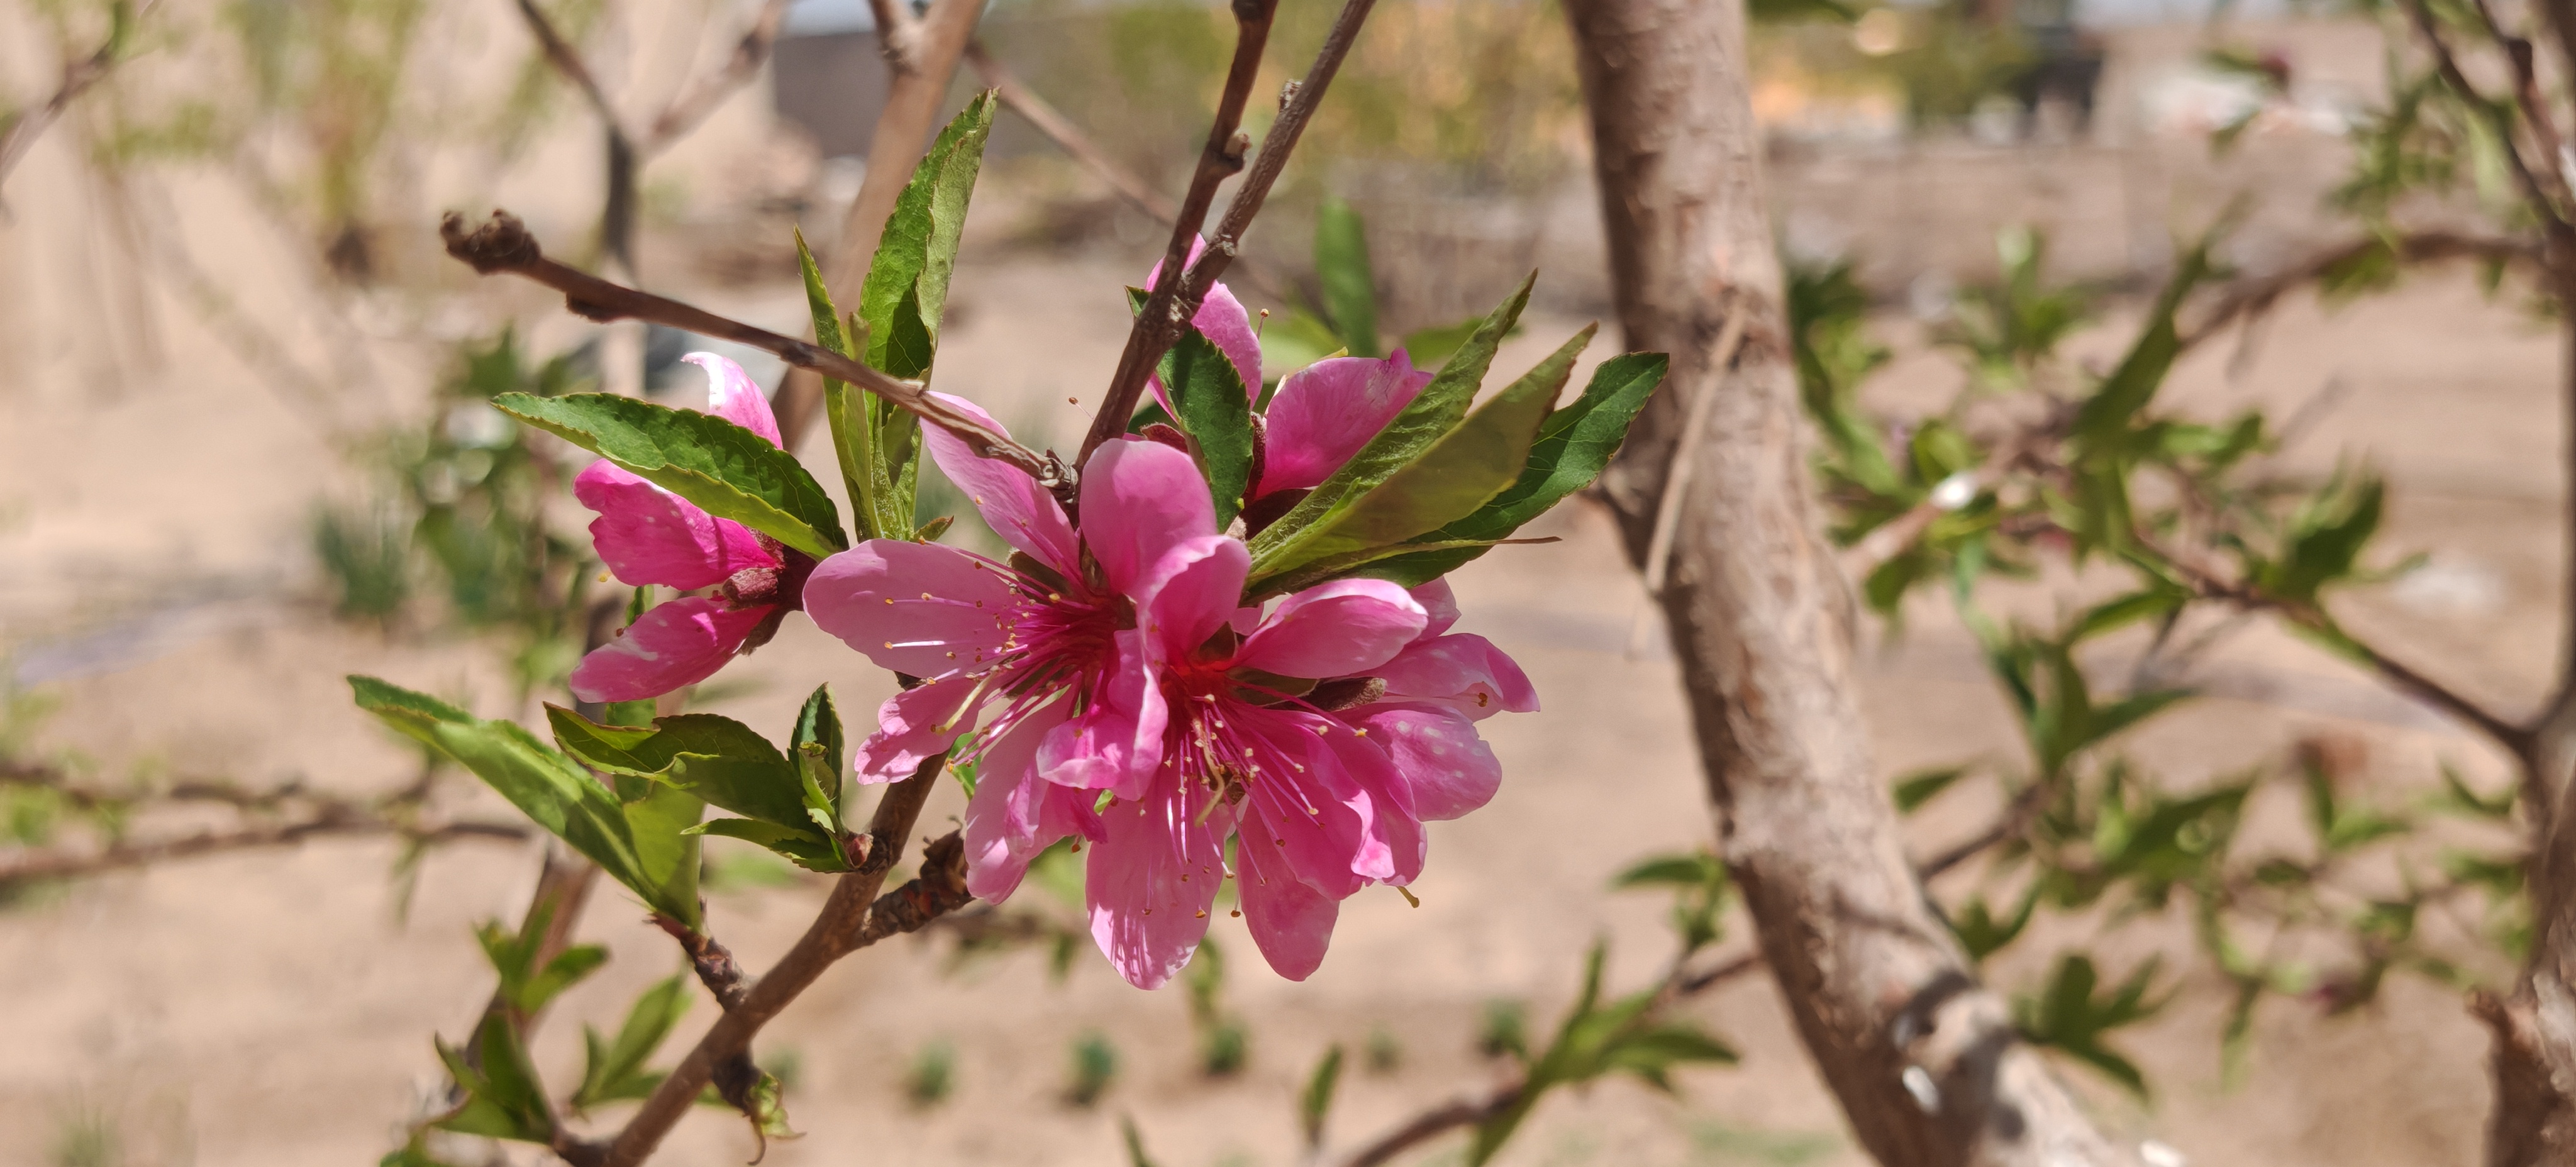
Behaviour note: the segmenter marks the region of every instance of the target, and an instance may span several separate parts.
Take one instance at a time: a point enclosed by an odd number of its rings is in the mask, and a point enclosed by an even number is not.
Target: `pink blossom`
[[[1431,614],[1424,630],[1399,653],[1371,673],[1385,688],[1379,699],[1341,713],[1342,718],[1361,728],[1391,756],[1417,812],[1426,821],[1462,817],[1488,802],[1500,786],[1501,767],[1473,724],[1500,712],[1536,712],[1540,706],[1535,690],[1515,661],[1481,635],[1448,633],[1459,613],[1445,579],[1412,588],[1411,596]]]
[[[1089,861],[1087,888],[1094,938],[1124,977],[1143,988],[1159,986],[1187,961],[1205,932],[1221,880],[1234,876],[1248,928],[1268,962],[1285,977],[1302,980],[1320,965],[1342,900],[1370,883],[1406,884],[1421,872],[1427,845],[1401,771],[1365,731],[1328,713],[1326,688],[1311,679],[1362,675],[1394,658],[1428,623],[1424,608],[1395,584],[1372,580],[1337,580],[1288,596],[1241,633],[1235,619],[1250,556],[1239,540],[1220,537],[1196,541],[1173,554],[1145,606],[1143,619],[1168,714],[1160,766],[1145,798],[1118,801],[1100,813],[1105,836]],[[1229,874],[1221,859],[1226,837],[1236,835],[1236,868]]]
[[[1388,358],[1342,357],[1319,361],[1286,377],[1266,409],[1262,474],[1251,496],[1256,498],[1278,491],[1312,489],[1341,467],[1420,394],[1434,376],[1430,371],[1416,371],[1401,348]]]
[[[1017,553],[1006,563],[941,545],[875,539],[823,561],[806,584],[805,603],[817,624],[887,668],[921,681],[880,708],[878,731],[859,746],[857,771],[863,783],[898,779],[955,744],[955,760],[974,767],[977,782],[966,820],[970,890],[989,899],[1009,894],[1038,850],[1069,834],[1099,834],[1092,804],[1103,790],[1129,800],[1141,798],[1160,758],[1167,715],[1138,613],[1161,563],[1195,538],[1215,537],[1213,511],[1204,481],[1188,455],[1153,443],[1123,440],[1102,446],[1084,466],[1079,500],[1085,523],[1079,542],[1062,506],[1032,478],[1007,464],[980,458],[944,430],[924,429],[928,452]],[[995,425],[968,402],[946,399]]]
[[[811,559],[737,522],[713,516],[668,491],[603,459],[585,468],[573,483],[576,499],[600,516],[589,525],[598,556],[617,579],[631,586],[658,585],[684,591],[714,588],[714,594],[673,599],[649,610],[610,643],[586,655],[570,676],[571,691],[585,701],[625,701],[651,698],[707,679],[736,654],[765,642],[795,601]],[[709,411],[778,444],[780,432],[767,400],[737,364],[713,353],[695,353],[683,358],[704,368],[710,376]]]

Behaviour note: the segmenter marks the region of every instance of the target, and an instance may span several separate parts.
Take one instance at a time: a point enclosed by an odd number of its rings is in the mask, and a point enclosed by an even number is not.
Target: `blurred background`
[[[438,250],[438,213],[509,207],[569,262],[605,263],[602,127],[505,0],[164,0],[134,20],[130,56],[35,143],[0,195],[0,761],[0,854],[118,857],[0,881],[0,1160],[63,1167],[352,1164],[384,1154],[442,1085],[429,1035],[460,1033],[490,989],[470,925],[517,918],[539,866],[526,838],[329,828],[192,852],[184,840],[337,814],[506,822],[499,800],[392,740],[348,706],[343,673],[394,677],[496,716],[531,716],[579,655],[598,568],[563,486],[578,453],[507,425],[486,398],[629,383],[672,405],[704,400],[686,351],[716,347],[775,387],[776,361],[664,330],[602,330],[526,284],[479,280]],[[1419,908],[1383,888],[1351,901],[1325,969],[1302,985],[1273,977],[1238,929],[1219,928],[1186,988],[1139,994],[1069,936],[1073,907],[1035,882],[1000,913],[866,953],[836,970],[763,1042],[806,1139],[769,1146],[767,1163],[1125,1164],[1122,1115],[1166,1167],[1306,1163],[1295,1094],[1327,1046],[1350,1051],[1331,1139],[1343,1147],[1501,1075],[1572,998],[1588,944],[1606,938],[1614,985],[1648,983],[1675,949],[1666,890],[1612,885],[1643,859],[1707,846],[1705,802],[1672,665],[1606,518],[1572,503],[1534,530],[1565,541],[1487,556],[1457,577],[1468,620],[1530,669],[1547,711],[1484,722],[1508,777],[1486,812],[1436,828]],[[1964,0],[1845,9],[1832,0],[1755,0],[1751,86],[1782,253],[1801,272],[1844,267],[1858,328],[1890,351],[1864,396],[1882,410],[1926,412],[1977,374],[1956,340],[2015,278],[2070,290],[2062,351],[2094,368],[2117,354],[2185,238],[2234,209],[2222,260],[2257,277],[2353,234],[2358,131],[2388,104],[2389,15],[2150,0]],[[1548,0],[1383,0],[1231,281],[1265,324],[1271,377],[1350,339],[1318,283],[1317,224],[1346,204],[1363,226],[1379,336],[1426,345],[1539,269],[1533,312],[1501,363],[1523,368],[1612,302],[1565,17]],[[2394,484],[2383,538],[2431,557],[2351,610],[2392,641],[2453,654],[2501,689],[2546,677],[2558,485],[2553,344],[2544,325],[2461,269],[2331,309],[2294,295],[2249,343],[2195,349],[2168,392],[2209,412],[2313,409],[2280,458],[2318,474],[2365,456]],[[2210,1163],[2406,1164],[2468,1160],[2485,1112],[2484,1037],[2450,992],[2397,981],[2363,1010],[2277,1009],[2223,1057],[2224,993],[2185,994],[2122,1040],[2155,1089],[2080,1080],[2111,1125]],[[788,334],[805,328],[795,232],[827,255],[860,183],[888,68],[857,0],[801,0],[761,69],[637,171],[631,273],[643,285]],[[1143,281],[1166,229],[1019,114],[1003,113],[966,229],[938,377],[1036,442],[1075,441],[1126,333],[1122,286]],[[1553,1101],[1504,1155],[1523,1164],[1857,1164],[1861,1160],[1763,980],[1750,976],[1687,1006],[1742,1062],[1678,1072],[1672,1094],[1620,1079]],[[996,0],[979,32],[988,59],[1079,127],[1110,168],[1167,197],[1185,185],[1233,38],[1224,8],[1181,0]],[[2450,764],[2483,789],[2503,770],[2461,731],[2275,633],[2252,630],[2206,661],[2193,720],[2158,724],[2131,751],[2169,773],[2206,776],[2252,752],[2325,742],[2356,783],[2403,788]],[[1865,624],[1865,703],[1890,775],[1995,751],[2013,730],[1974,641],[1938,602]],[[560,0],[545,9],[632,126],[727,58],[754,10],[725,0]],[[887,684],[800,617],[694,703],[780,733],[817,677],[866,710]],[[598,895],[581,927],[615,959],[559,1007],[538,1059],[576,1065],[582,1023],[612,1028],[636,991],[680,967],[637,904]],[[756,969],[784,950],[824,894],[817,877],[710,840],[715,928]],[[0,110],[38,106],[112,21],[89,0],[0,4]],[[1333,8],[1284,0],[1262,94],[1303,66]],[[683,1126],[663,1162],[743,1162],[751,1137],[713,1112]],[[2470,222],[2498,196],[2466,169],[2457,191],[2408,204],[2415,225]],[[2190,933],[2179,916],[2114,941],[2133,956]],[[1974,821],[1936,806],[1917,823],[1929,841]],[[1455,1162],[1454,1140],[1400,1161]]]

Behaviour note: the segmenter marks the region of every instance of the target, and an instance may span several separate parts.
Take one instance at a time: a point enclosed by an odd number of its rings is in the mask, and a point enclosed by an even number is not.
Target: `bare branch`
[[[881,55],[898,74],[917,75],[920,71],[921,24],[911,10],[908,0],[868,0],[878,37]]]
[[[594,75],[580,56],[533,0],[517,0],[517,8],[537,39],[550,65],[579,91],[605,126],[611,137],[632,150],[635,140]]]
[[[1342,1167],[1380,1167],[1415,1147],[1454,1130],[1476,1126],[1502,1114],[1520,1102],[1527,1082],[1525,1078],[1496,1086],[1485,1093],[1459,1098],[1424,1111],[1345,1158]],[[1688,974],[1678,958],[1649,1015],[1686,998],[1764,967],[1759,951],[1738,956],[1696,974]]]
[[[0,185],[5,185],[7,177],[37,139],[60,117],[75,99],[107,77],[119,63],[133,26],[152,10],[158,0],[147,0],[128,17],[119,7],[110,31],[96,50],[85,57],[66,63],[56,90],[39,106],[16,115],[0,131]]]
[[[1167,225],[1177,222],[1182,208],[1104,154],[1088,135],[1027,86],[978,42],[969,43],[965,57],[1004,104],[1140,211]]]
[[[1661,597],[1666,583],[1674,539],[1678,529],[1680,511],[1693,469],[1695,446],[1686,445],[1677,451],[1664,483],[1642,573],[1644,587],[1650,596]],[[1724,314],[1724,324],[1710,355],[1711,368],[1722,369],[1731,367],[1744,336],[1749,312],[1734,310],[1734,297],[1730,296],[1718,310]],[[1719,395],[1705,392],[1692,400],[1683,432],[1695,433],[1704,427]]]
[[[877,896],[939,775],[940,761],[932,761],[906,780],[887,789],[871,820],[868,853],[857,871],[840,877],[819,916],[791,950],[726,1012],[670,1073],[596,1160],[603,1167],[635,1167],[646,1160],[704,1090],[718,1066],[746,1054],[755,1035],[840,958],[885,937],[917,929],[929,920],[966,903],[963,842],[954,831],[925,848],[920,876],[893,892]]]
[[[2438,71],[2446,83],[2477,115],[2488,119],[2518,184],[2536,217],[2552,235],[2569,230],[2562,206],[2550,196],[2549,188],[2534,175],[2517,144],[2512,115],[2483,94],[2469,81],[2442,35],[2425,0],[2404,0],[2404,5],[2417,30],[2434,57]]]
[[[1215,198],[1218,185],[1244,168],[1246,143],[1238,127],[1257,76],[1278,0],[1237,0],[1231,8],[1238,24],[1238,39],[1215,116],[1185,197],[1172,221],[1173,229],[1145,306],[1135,319],[1111,384],[1077,457],[1078,464],[1100,445],[1125,432],[1151,370],[1195,313],[1200,298],[1187,297],[1189,254]],[[1303,117],[1292,123],[1285,110],[1270,135],[1283,157],[1302,125]],[[1371,0],[1351,0],[1351,7],[1365,12]],[[1267,163],[1274,149],[1268,139],[1261,154]],[[1249,179],[1237,198],[1253,189]],[[1332,55],[1335,45],[1329,40],[1324,51]]]
[[[739,88],[753,79],[772,54],[791,0],[767,0],[739,39],[731,56],[715,71],[694,78],[678,92],[655,119],[641,145],[645,156],[654,156],[688,134]]]
[[[176,838],[146,842],[119,842],[94,852],[45,850],[0,859],[0,887],[32,881],[79,878],[147,866],[168,861],[236,851],[295,846],[311,838],[334,836],[397,836],[415,844],[430,845],[471,838],[520,842],[529,836],[529,828],[517,823],[459,822],[427,828],[408,826],[380,817],[327,815],[302,821],[202,832]]]
[[[2377,249],[2393,247],[2398,263],[2415,264],[2466,258],[2535,266],[2543,264],[2542,250],[2526,242],[2505,238],[2468,235],[2445,231],[2409,232],[2395,237],[2367,236],[2317,252],[2305,260],[2267,276],[2235,283],[2222,290],[2216,302],[2194,323],[2180,332],[2179,343],[2185,351],[2215,336],[2240,321],[2268,313],[2284,295],[2315,282]]]
[[[859,386],[956,435],[979,455],[1004,461],[1050,484],[1059,474],[1054,461],[989,428],[969,414],[929,395],[922,383],[896,379],[837,352],[762,329],[679,302],[606,281],[546,258],[537,240],[516,217],[498,209],[486,223],[468,233],[463,216],[450,211],[443,219],[440,229],[450,255],[486,274],[506,271],[564,293],[568,310],[596,322],[636,318],[760,348],[793,365]]]

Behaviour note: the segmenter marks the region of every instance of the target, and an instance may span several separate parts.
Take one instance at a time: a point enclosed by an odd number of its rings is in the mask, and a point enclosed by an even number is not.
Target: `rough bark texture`
[[[2091,1165],[2133,1161],[2097,1132],[2038,1052],[2017,1041],[2002,1002],[1976,982],[1953,939],[1929,906],[1900,845],[1895,813],[1874,772],[1852,687],[1850,595],[1815,520],[1778,263],[1760,189],[1760,138],[1747,104],[1741,0],[1568,0],[1595,143],[1618,305],[1629,348],[1670,352],[1673,373],[1604,483],[1634,556],[1643,559],[1662,483],[1675,456],[1693,458],[1663,604],[1683,671],[1717,816],[1721,853],[1743,890],[1768,962],[1804,1040],[1868,1152],[1890,1165]],[[1713,367],[1727,312],[1751,312],[1730,368]],[[1701,433],[1679,433],[1697,394],[1717,394]]]

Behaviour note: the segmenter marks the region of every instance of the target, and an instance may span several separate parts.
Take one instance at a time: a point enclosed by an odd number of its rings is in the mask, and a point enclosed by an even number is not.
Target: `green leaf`
[[[645,886],[638,888],[649,905],[694,931],[702,926],[702,908],[697,886],[701,867],[699,841],[692,829],[704,815],[705,802],[694,790],[644,782],[641,797],[624,803],[623,814],[637,857],[637,874]]]
[[[2443,794],[2436,798],[2434,804],[2437,808],[2473,817],[2501,821],[2509,820],[2513,814],[2515,791],[2510,784],[2492,797],[2477,794],[2453,765],[2445,760],[2440,767],[2444,788]]]
[[[1344,1048],[1337,1043],[1329,1047],[1310,1075],[1299,1099],[1299,1113],[1307,1147],[1316,1148],[1323,1144],[1325,1127],[1344,1060]]]
[[[692,828],[695,833],[735,838],[767,848],[805,869],[822,873],[842,872],[850,869],[834,839],[814,827],[771,823],[753,819],[722,818],[707,821]]]
[[[657,719],[650,730],[596,726],[573,710],[548,704],[548,716],[559,743],[568,753],[597,770],[665,783],[688,791],[712,805],[757,819],[792,826],[809,824],[802,775],[767,739],[738,721],[711,714],[687,714]]]
[[[826,685],[817,687],[801,710],[791,741],[802,785],[804,804],[809,818],[835,838],[844,833],[842,800],[843,794],[842,760],[847,750],[842,726]]]
[[[1272,316],[1260,330],[1258,337],[1265,377],[1283,377],[1324,359],[1347,353],[1347,348],[1328,323],[1303,309],[1293,307]]]
[[[1192,324],[1161,358],[1158,373],[1173,402],[1175,423],[1189,441],[1191,452],[1209,486],[1218,529],[1223,530],[1238,512],[1250,483],[1255,442],[1249,395],[1232,360]]]
[[[647,1071],[646,1063],[693,1004],[685,972],[652,985],[635,1001],[613,1041],[603,1042],[596,1029],[585,1026],[586,1059],[583,1079],[570,1100],[577,1112],[606,1102],[644,1098],[658,1085],[662,1075]]]
[[[660,911],[684,922],[697,918],[694,897],[686,902],[667,900],[641,862],[624,807],[608,788],[512,722],[480,720],[430,697],[367,676],[349,676],[357,705],[392,727],[463,765],[543,828],[561,838]]]
[[[1448,325],[1427,327],[1407,334],[1401,342],[1415,368],[1436,370],[1441,367],[1470,339],[1481,324],[1481,320],[1472,318]]]
[[[1379,345],[1374,273],[1369,256],[1362,217],[1350,205],[1337,197],[1327,197],[1318,210],[1314,244],[1316,269],[1326,310],[1352,355],[1372,358],[1384,355]]]
[[[1249,541],[1256,563],[1302,535],[1306,529],[1360,497],[1424,455],[1434,445],[1462,424],[1500,342],[1516,323],[1534,285],[1535,272],[1507,300],[1486,317],[1472,337],[1416,398],[1340,469],[1282,517]]]
[[[1612,886],[1621,889],[1645,886],[1670,886],[1694,888],[1711,884],[1723,878],[1723,868],[1712,854],[1701,852],[1650,857],[1631,866],[1613,879]]]
[[[459,1107],[429,1124],[436,1128],[460,1134],[550,1144],[555,1129],[538,1075],[516,1030],[502,1011],[487,1012],[471,1041],[472,1056],[434,1040],[434,1048],[466,1100]]]
[[[2150,402],[2182,348],[2175,318],[2184,298],[2211,273],[2210,252],[2216,240],[2214,231],[2180,256],[2176,271],[2160,295],[2139,334],[2120,363],[2080,408],[2073,428],[2078,443],[2095,450],[2113,448],[2134,417]]]
[[[867,325],[866,363],[898,378],[924,378],[932,366],[945,299],[969,201],[999,101],[993,90],[978,94],[939,134],[901,194],[886,223],[861,292],[860,315]]]
[[[914,422],[912,415],[844,382],[824,377],[824,409],[860,538],[909,538],[913,504],[912,494],[903,488],[912,460],[888,461],[898,448],[913,449],[895,429]],[[853,359],[865,359],[856,319],[845,330],[842,317],[799,230],[796,239],[802,276],[818,343]]]
[[[1129,1167],[1159,1167],[1146,1151],[1140,1131],[1132,1116],[1122,1114],[1120,1121],[1121,1133]]]
[[[1419,552],[1374,566],[1368,574],[1412,584],[1435,578],[1482,555],[1489,547],[1595,480],[1616,453],[1638,413],[1664,378],[1670,360],[1662,353],[1634,353],[1613,357],[1598,366],[1580,398],[1546,417],[1518,479],[1470,515],[1443,527],[1429,539],[1487,541],[1481,546]]]
[[[1952,766],[1914,772],[1899,779],[1893,786],[1893,799],[1900,812],[1911,813],[1942,793],[1972,770],[1966,766]]]
[[[723,418],[608,394],[578,394],[551,398],[507,392],[492,403],[510,415],[582,447],[720,517],[736,520],[810,556],[824,557],[847,546],[833,501],[793,457],[762,437]]]
[[[1592,334],[1589,327],[1537,367],[1500,392],[1378,484],[1348,498],[1266,553],[1255,551],[1246,595],[1259,595],[1289,579],[1305,582],[1298,569],[1339,558],[1381,551],[1427,535],[1444,542],[1436,533],[1448,524],[1469,517],[1516,482],[1575,357]]]

